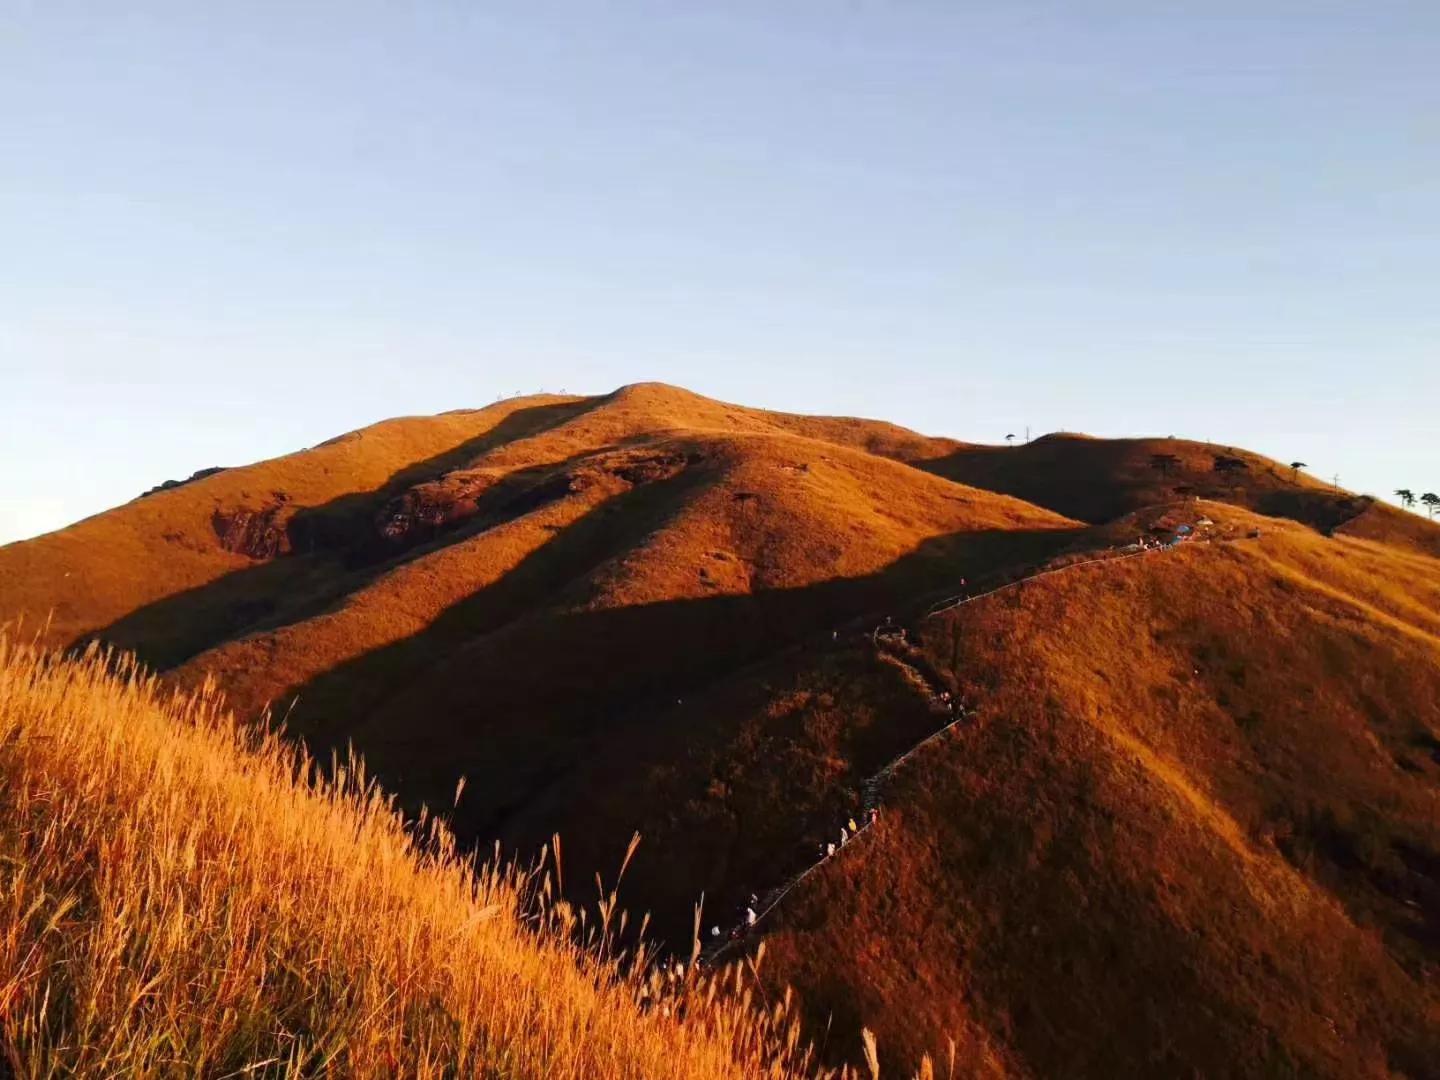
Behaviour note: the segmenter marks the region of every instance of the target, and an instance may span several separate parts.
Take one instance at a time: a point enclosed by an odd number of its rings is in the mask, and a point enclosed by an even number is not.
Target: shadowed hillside
[[[1086,522],[1106,522],[1146,506],[1178,498],[1209,498],[1243,506],[1269,516],[1291,518],[1327,533],[1364,517],[1374,538],[1402,541],[1429,554],[1440,554],[1435,532],[1420,518],[1316,481],[1305,472],[1240,449],[1174,438],[1100,439],[1060,432],[1015,447],[961,446],[942,456],[917,462],[921,467],[960,482],[1010,494]]]
[[[321,757],[354,746],[404,808],[450,807],[461,840],[528,853],[562,834],[568,896],[592,898],[596,871],[611,876],[635,830],[645,837],[626,874],[626,906],[648,912],[660,942],[688,954],[700,895],[710,951],[739,958],[768,942],[770,990],[792,981],[830,1059],[854,1061],[861,1023],[875,1027],[889,1067],[910,1071],[955,1040],[956,1075],[1433,1075],[1440,945],[1440,527],[1243,451],[1190,442],[1049,436],[1015,448],[965,446],[872,421],[768,414],[645,383],[598,398],[544,398],[376,425],[299,454],[196,478],[51,535],[0,550],[0,618],[53,619],[47,640],[65,646],[97,638],[131,649],[185,688],[214,678],[245,717],[271,707]],[[853,821],[863,830],[831,859],[824,852]],[[744,933],[746,906],[764,915]]]

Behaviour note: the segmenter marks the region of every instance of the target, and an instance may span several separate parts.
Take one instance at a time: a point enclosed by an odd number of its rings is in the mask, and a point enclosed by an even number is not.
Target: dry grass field
[[[0,636],[0,1064],[15,1077],[192,1076],[778,1077],[817,1075],[783,1001],[762,1002],[742,969],[713,973],[660,967],[644,948],[623,953],[614,943],[626,926],[612,891],[586,910],[549,896],[553,860],[529,869],[462,859],[440,818],[406,822],[364,772],[345,768],[329,779],[276,737],[236,723],[212,690],[176,696],[125,659],[99,653],[68,660]]]
[[[135,653],[157,676],[7,644],[4,663],[5,949],[4,1038],[20,1075],[274,1071],[304,1075],[802,1075],[823,1067],[869,1069],[862,1032],[871,1029],[883,1075],[978,1075],[1437,1076],[1440,1014],[1440,526],[1242,450],[1171,438],[1108,440],[1058,434],[1013,447],[970,446],[866,420],[767,413],[644,383],[596,398],[546,397],[375,425],[298,453],[174,485],[51,535],[0,549],[0,617],[74,658],[95,641]],[[692,959],[700,899],[702,940],[808,867],[877,796],[884,813],[862,839],[818,867],[726,955],[760,970],[665,982],[685,999],[683,1024],[640,990],[660,958]],[[469,861],[498,844],[528,867],[561,835],[564,873]],[[1171,541],[1182,524],[1196,537],[1164,551],[1131,554],[1139,539]],[[343,761],[354,751],[372,780],[303,763]],[[877,788],[877,770],[922,742],[924,748]],[[625,925],[607,890],[624,864]],[[285,735],[254,735],[270,706]]]

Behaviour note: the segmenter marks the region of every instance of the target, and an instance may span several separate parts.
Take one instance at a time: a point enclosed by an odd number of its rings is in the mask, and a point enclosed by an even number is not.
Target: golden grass
[[[235,722],[211,686],[189,696],[167,690],[129,659],[95,652],[71,661],[0,634],[0,1070],[22,1077],[147,1075],[176,1076],[793,1077],[816,1072],[785,1003],[764,1004],[743,971],[663,976],[645,949],[622,955],[612,944],[625,926],[611,892],[591,920],[560,903],[548,904],[550,871],[467,863],[435,817],[409,827],[361,769],[340,769],[331,780],[276,736]]]
[[[878,1035],[882,1065],[904,1067],[954,1035],[970,1068],[1039,1076],[1432,1075],[1440,1050],[1433,913],[1436,881],[1440,639],[1434,632],[1435,561],[1369,541],[1324,538],[1302,525],[1200,503],[1238,542],[1185,545],[1178,550],[1059,572],[947,612],[914,628],[929,663],[971,709],[969,721],[901,769],[883,790],[884,816],[864,843],[809,878],[768,921],[766,977],[794,987],[816,1021],[834,1010],[837,1031],[864,1023]],[[904,702],[859,663],[785,672],[790,699],[813,687],[845,706],[852,729],[867,708],[894,725]],[[854,760],[846,743],[820,736],[814,756]],[[825,731],[818,704],[790,723],[790,731]],[[765,749],[778,762],[791,751],[778,738]]]

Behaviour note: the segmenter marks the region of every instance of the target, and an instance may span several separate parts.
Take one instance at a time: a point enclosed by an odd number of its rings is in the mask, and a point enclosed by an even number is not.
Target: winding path
[[[746,942],[786,895],[824,865],[854,847],[872,829],[872,813],[882,806],[882,788],[895,772],[920,751],[943,738],[966,719],[969,712],[945,690],[925,665],[910,662],[915,658],[904,654],[919,651],[910,642],[907,628],[887,622],[873,629],[870,636],[882,660],[905,669],[912,681],[928,695],[932,707],[939,705],[952,713],[950,721],[903,752],[861,783],[861,823],[849,840],[758,897],[755,920],[747,926],[743,920],[705,943],[699,957],[701,964],[712,965],[732,948]],[[1104,563],[1113,563],[1171,550],[1172,545],[1159,545],[1132,551],[1121,550],[1037,572],[980,592],[951,596],[928,608],[920,618],[922,622],[976,601],[1045,577]]]

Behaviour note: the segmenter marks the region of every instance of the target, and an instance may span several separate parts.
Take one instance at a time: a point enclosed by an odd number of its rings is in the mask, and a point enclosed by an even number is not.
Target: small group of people
[[[759,905],[758,895],[751,893],[743,911],[742,922],[743,927],[747,930],[755,925],[758,919],[757,909]],[[719,925],[712,925],[710,932],[711,940],[717,940],[723,935]],[[731,931],[731,939],[739,937],[742,931],[739,925]]]
[[[1143,552],[1164,550],[1174,548],[1184,541],[1193,538],[1193,530],[1187,526],[1182,526],[1176,535],[1167,540],[1156,537],[1144,535],[1139,536],[1136,542],[1125,546],[1122,550],[1128,552]]]
[[[862,827],[856,823],[854,816],[841,826],[838,844],[834,842],[828,842],[821,846],[821,855],[825,858],[831,857],[862,831]],[[864,828],[873,825],[878,820],[880,812],[878,808],[871,808],[864,818],[865,823]]]
[[[1143,535],[1138,538],[1136,543],[1128,546],[1125,550],[1158,550],[1174,548],[1185,542],[1200,539],[1209,539],[1209,534],[1202,531],[1215,525],[1209,517],[1201,517],[1193,526],[1189,524],[1181,524],[1175,527],[1169,539]]]

